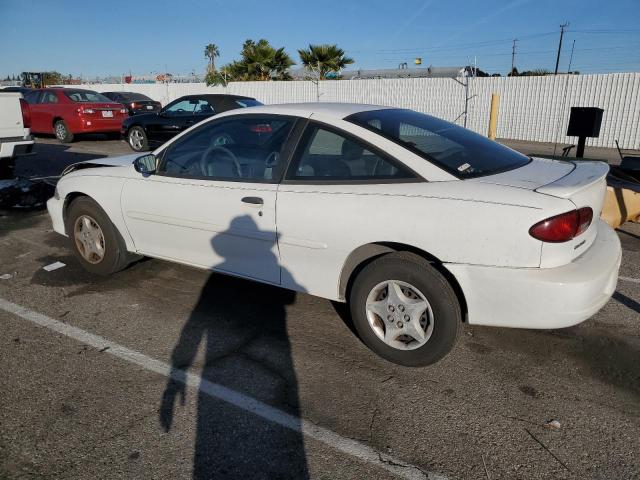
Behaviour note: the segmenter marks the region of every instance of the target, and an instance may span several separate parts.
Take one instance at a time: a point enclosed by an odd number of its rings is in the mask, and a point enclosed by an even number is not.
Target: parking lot
[[[0,317],[3,328],[0,352],[0,479],[29,478],[471,478],[490,479],[567,478],[638,479],[640,464],[640,224],[627,224],[618,231],[623,248],[622,275],[613,298],[596,316],[576,327],[553,331],[515,330],[467,326],[454,352],[433,367],[417,369],[401,367],[379,359],[358,340],[342,307],[326,300],[151,259],[142,260],[111,277],[94,277],[84,272],[72,256],[67,239],[53,233],[46,210],[16,208],[0,211],[0,276]],[[16,173],[29,177],[56,176],[68,163],[132,152],[124,142],[95,137],[64,146],[51,139],[37,139],[36,156],[19,159]],[[42,268],[57,261],[66,266],[49,272]],[[559,429],[546,424],[556,419]]]

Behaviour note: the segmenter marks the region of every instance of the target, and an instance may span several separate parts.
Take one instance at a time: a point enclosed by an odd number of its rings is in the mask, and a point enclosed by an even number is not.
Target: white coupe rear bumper
[[[587,251],[569,264],[555,268],[506,268],[453,264],[445,265],[458,280],[466,298],[468,309],[468,320],[470,324],[517,328],[550,329],[566,327],[580,323],[595,314],[609,299],[615,290],[621,258],[621,246],[616,233],[602,221],[598,220],[596,240]]]

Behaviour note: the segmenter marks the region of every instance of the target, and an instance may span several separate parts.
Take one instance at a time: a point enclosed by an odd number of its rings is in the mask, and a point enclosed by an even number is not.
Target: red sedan
[[[24,97],[30,105],[32,122],[31,133],[53,134],[63,143],[73,142],[74,135],[85,133],[108,133],[118,137],[123,120],[128,117],[128,111],[120,104],[112,101],[99,93],[87,90],[68,88],[46,88],[34,90]]]

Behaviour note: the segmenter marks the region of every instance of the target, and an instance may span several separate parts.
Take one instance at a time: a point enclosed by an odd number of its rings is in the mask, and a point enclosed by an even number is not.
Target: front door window
[[[241,116],[230,119],[206,124],[172,144],[164,154],[159,173],[163,175],[254,182],[269,182],[274,180],[279,170],[282,150],[294,121],[286,117],[260,116]]]

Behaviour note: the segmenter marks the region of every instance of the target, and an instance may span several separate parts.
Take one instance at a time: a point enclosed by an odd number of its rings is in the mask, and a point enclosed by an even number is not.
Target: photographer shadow
[[[178,399],[184,404],[186,371],[192,367],[202,365],[201,380],[226,387],[284,411],[299,419],[298,388],[286,326],[286,306],[294,303],[296,295],[293,291],[211,272],[203,288],[196,305],[182,329],[171,358],[172,374],[165,388],[160,407],[160,423],[167,432],[171,430]],[[246,479],[303,479],[308,477],[304,445],[299,423],[286,428],[208,394],[198,388],[196,434],[192,478],[197,479],[241,478]],[[249,215],[235,218],[227,231],[218,234],[210,241],[214,251],[225,260],[215,267],[224,271],[233,271],[233,256],[239,254],[233,240],[241,232],[254,231],[262,233]],[[277,242],[273,241],[254,242],[261,246],[246,254],[264,259],[275,268],[280,268],[278,259],[272,250]],[[199,354],[201,346],[205,352]],[[289,274],[282,270],[282,276]]]

